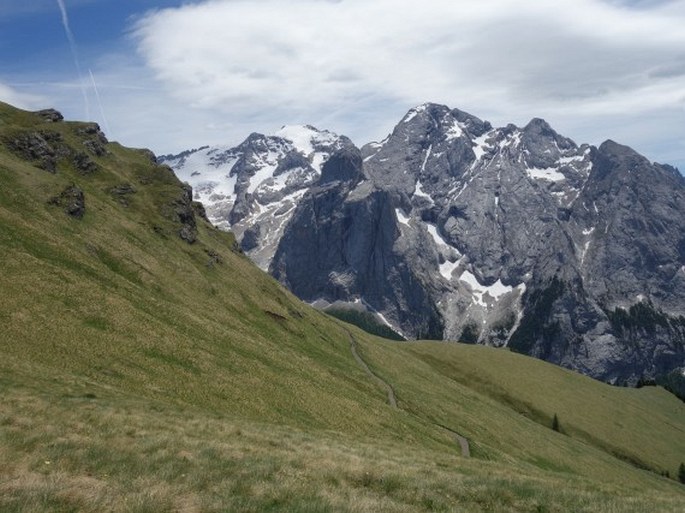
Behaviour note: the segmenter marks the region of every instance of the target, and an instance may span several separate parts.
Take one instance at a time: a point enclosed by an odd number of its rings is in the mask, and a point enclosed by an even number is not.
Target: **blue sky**
[[[359,145],[384,137],[410,107],[429,100],[462,109],[500,126],[511,122],[523,126],[531,117],[543,117],[559,132],[579,142],[598,144],[608,138],[627,144],[654,160],[685,168],[685,18],[685,1],[558,0],[550,3],[533,0],[426,0],[419,2],[405,0],[63,0],[75,44],[78,69],[62,21],[58,0],[0,0],[0,99],[31,110],[53,105],[70,118],[98,120],[111,138],[130,146],[146,146],[158,153],[175,152],[205,144],[236,144],[253,131],[272,133],[284,124],[307,123],[348,135]]]
[[[61,19],[59,6],[57,0],[0,0],[0,55],[3,73],[31,74],[38,67],[43,67],[47,72],[66,75],[73,64]],[[167,1],[123,0],[64,0],[71,26],[84,61],[93,63],[100,55],[113,49],[121,49],[127,46],[125,35],[131,24],[133,17],[138,16],[151,9],[178,6],[184,3],[180,0]]]

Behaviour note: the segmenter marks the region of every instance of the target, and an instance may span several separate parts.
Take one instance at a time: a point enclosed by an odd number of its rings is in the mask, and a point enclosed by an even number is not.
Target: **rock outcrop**
[[[49,122],[60,122],[64,120],[63,115],[58,111],[52,108],[44,109],[36,112],[36,114],[40,116],[44,121]]]
[[[83,190],[79,187],[75,185],[70,185],[60,192],[60,194],[53,197],[47,202],[51,205],[54,205],[62,208],[65,213],[70,216],[77,219],[82,219],[85,214],[86,209],[85,202],[85,196]]]
[[[179,198],[174,201],[172,205],[173,211],[177,219],[181,226],[178,232],[179,237],[187,243],[192,244],[197,240],[197,227],[195,217],[195,211],[192,199],[192,188],[185,183]]]
[[[7,138],[3,141],[10,151],[20,158],[31,162],[40,168],[52,173],[56,173],[57,169],[57,162],[70,154],[69,149],[63,143],[63,139],[60,133],[47,130],[41,130],[37,131],[21,131]]]

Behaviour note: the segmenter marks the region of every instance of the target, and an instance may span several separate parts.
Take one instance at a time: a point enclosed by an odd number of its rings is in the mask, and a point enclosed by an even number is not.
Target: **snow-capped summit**
[[[340,145],[341,137],[334,133],[327,130],[319,130],[309,125],[285,125],[278,131],[274,135],[291,142],[294,148],[301,153],[307,158],[311,158],[311,166],[320,174],[322,165],[330,154],[330,149],[338,149],[343,146]]]
[[[254,133],[236,147],[220,146],[208,147],[187,151],[175,156],[161,157],[162,162],[172,167],[181,180],[188,182],[194,189],[194,199],[204,203],[209,219],[219,228],[232,230],[242,242],[242,247],[261,268],[267,269],[281,235],[298,201],[321,174],[321,168],[331,154],[346,146],[353,146],[350,140],[326,130],[319,130],[309,125],[287,125],[270,136]]]

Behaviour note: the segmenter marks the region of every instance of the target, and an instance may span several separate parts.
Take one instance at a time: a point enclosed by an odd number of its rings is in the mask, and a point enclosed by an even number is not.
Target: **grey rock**
[[[45,122],[61,122],[64,118],[62,114],[58,111],[52,108],[47,109],[43,109],[34,113],[40,116]]]
[[[53,197],[47,202],[51,205],[54,205],[62,208],[65,213],[70,216],[77,219],[82,219],[85,214],[85,196],[82,189],[75,185],[70,185],[63,190],[60,194]]]
[[[107,150],[103,144],[97,140],[91,139],[86,139],[83,143],[84,146],[88,151],[97,156],[103,156],[107,154]]]
[[[189,244],[193,244],[197,239],[197,232],[196,228],[189,223],[184,222],[181,228],[178,233],[180,238]]]
[[[357,148],[347,147],[333,154],[323,166],[321,176],[319,180],[319,185],[324,185],[333,182],[351,182],[355,185],[364,178],[362,171],[362,160],[361,153]]]
[[[90,158],[85,152],[79,152],[74,155],[73,159],[74,167],[80,174],[85,175],[89,175],[95,173],[100,167],[93,161]]]
[[[136,193],[137,189],[133,185],[129,183],[123,183],[112,188],[108,191],[110,195],[114,197],[120,203],[125,206],[129,206],[130,196]]]
[[[192,198],[193,197],[192,188],[187,184],[182,184],[179,196],[169,205],[163,207],[162,214],[181,225],[177,232],[180,238],[189,244],[193,244],[197,239],[197,226],[195,216],[195,211]]]
[[[309,168],[311,163],[308,158],[299,151],[294,150],[288,152],[279,160],[276,168],[273,174],[274,177],[276,177],[293,170],[300,169],[305,169]]]
[[[248,228],[243,232],[243,236],[240,245],[241,251],[248,252],[258,247],[261,234],[261,225],[255,225]]]
[[[60,133],[45,130],[32,132],[27,131],[21,132],[4,140],[5,145],[16,155],[21,158],[32,162],[37,166],[51,173],[56,173],[57,169],[57,162],[70,154],[70,149],[63,143],[63,139]]]
[[[76,133],[82,140],[83,146],[92,154],[98,157],[106,156],[107,152],[106,146],[108,143],[108,139],[102,131],[97,123],[88,123],[76,129]]]
[[[332,156],[324,166],[319,183],[311,189],[299,204],[275,254],[270,270],[273,275],[300,297],[308,301],[324,300],[328,302],[363,300],[371,310],[382,312],[397,324],[406,327],[410,324],[413,332],[429,338],[440,337],[442,329],[441,319],[421,281],[412,268],[408,267],[395,244],[399,234],[390,193],[360,182],[359,170],[360,156],[346,148]],[[411,314],[412,311],[428,312],[419,319]]]
[[[100,143],[104,144],[108,144],[108,139],[102,131],[100,127],[97,123],[85,123],[82,127],[77,129],[77,133],[83,136],[94,136]]]
[[[177,162],[184,161],[185,158],[193,154],[210,148],[209,146],[200,146],[202,147],[186,150],[176,155],[172,154],[168,154],[159,156],[160,163],[166,161],[172,161]],[[157,157],[154,158],[157,160]]]
[[[192,204],[193,209],[196,215],[202,219],[203,219],[208,222],[209,222],[205,207],[204,206],[201,202],[193,201]]]
[[[205,251],[208,256],[207,267],[212,268],[217,265],[223,264],[223,260],[219,253],[212,249],[205,249]]]
[[[133,185],[129,183],[123,183],[114,187],[109,190],[110,194],[117,196],[124,196],[137,193],[137,189]]]
[[[311,154],[305,162],[286,141],[253,134],[240,149],[207,151],[204,158],[220,167],[231,161],[229,176],[236,183],[229,200],[211,197],[221,189],[221,177],[202,194],[229,219],[222,227],[237,230],[246,252],[301,298],[314,304],[349,304],[371,311],[407,338],[439,338],[508,347],[612,383],[634,384],[663,376],[685,364],[685,180],[673,167],[652,163],[628,148],[609,141],[598,147],[577,144],[555,132],[543,119],[532,119],[523,129],[513,125],[498,128],[463,111],[428,103],[409,111],[386,139],[357,149],[345,140],[328,148],[326,162],[317,174]],[[280,175],[298,177],[296,187],[281,186],[288,198],[273,192]],[[177,169],[190,175],[198,154],[190,154]],[[257,187],[252,180],[269,175]],[[200,176],[213,172],[206,166]]]

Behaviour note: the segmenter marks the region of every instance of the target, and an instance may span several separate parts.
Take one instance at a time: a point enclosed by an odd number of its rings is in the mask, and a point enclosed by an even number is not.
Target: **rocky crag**
[[[685,366],[685,180],[675,168],[650,162],[629,148],[608,140],[598,147],[577,144],[555,132],[544,120],[534,119],[523,128],[512,125],[499,128],[459,110],[431,103],[411,109],[384,141],[357,148],[346,138],[309,127],[287,127],[275,136],[252,135],[237,148],[204,148],[162,158],[192,185],[213,223],[236,232],[246,253],[300,297],[312,303],[363,306],[408,338],[447,339],[508,347],[613,383],[631,384],[660,377]]]

